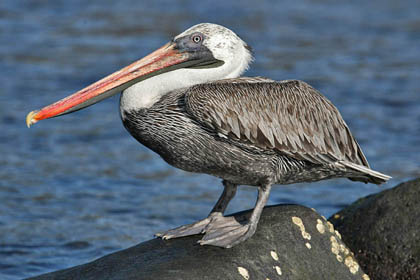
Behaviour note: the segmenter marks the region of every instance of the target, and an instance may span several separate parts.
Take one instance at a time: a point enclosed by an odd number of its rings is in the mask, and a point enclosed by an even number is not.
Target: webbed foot
[[[215,226],[218,226],[221,220],[220,217],[223,218],[223,214],[227,206],[230,201],[234,196],[236,192],[237,186],[225,180],[223,182],[224,190],[218,201],[211,212],[207,218],[191,224],[178,227],[174,229],[169,230],[165,232],[156,233],[155,236],[160,237],[163,239],[168,239],[188,236],[203,233],[208,225],[214,223]]]
[[[168,239],[204,233],[204,236],[198,243],[202,245],[209,245],[227,248],[230,248],[248,239],[255,233],[262,210],[267,201],[271,188],[271,184],[266,184],[259,187],[257,203],[249,219],[246,223],[241,223],[232,216],[230,217],[224,217],[223,214],[227,205],[236,192],[236,186],[226,181],[224,181],[225,190],[208,217],[195,223],[179,227],[165,232],[158,233],[155,235],[164,239]]]
[[[188,236],[193,235],[204,233],[209,229],[223,227],[225,224],[233,219],[233,216],[231,219],[223,217],[222,213],[216,212],[212,212],[208,217],[204,219],[191,224],[185,225],[163,232],[156,233],[155,236],[160,237],[165,240],[165,239],[169,239]]]
[[[207,228],[206,233],[202,239],[197,242],[201,245],[209,245],[221,247],[226,248],[230,248],[244,241],[252,236],[255,232],[256,226],[252,227],[249,223],[243,225],[235,221],[236,222],[226,222],[225,225],[219,227]]]
[[[207,218],[191,224],[185,225],[163,232],[156,233],[155,236],[159,237],[165,240],[168,239],[182,237],[198,234],[202,233],[205,227],[209,224],[210,220],[210,217],[207,217]]]

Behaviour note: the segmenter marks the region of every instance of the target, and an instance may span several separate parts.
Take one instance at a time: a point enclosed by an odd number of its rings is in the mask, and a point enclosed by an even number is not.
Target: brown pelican
[[[370,169],[364,154],[335,106],[319,92],[306,83],[298,80],[276,81],[264,78],[240,77],[252,60],[251,48],[229,29],[216,24],[203,23],[194,26],[175,37],[167,44],[145,57],[81,90],[55,103],[28,114],[26,121],[29,126],[40,120],[67,114],[86,107],[122,91],[120,102],[120,113],[124,126],[139,142],[156,152],[169,164],[187,171],[211,174],[223,179],[224,191],[208,217],[200,221],[157,234],[164,239],[168,239],[201,233],[205,234],[199,243],[229,248],[245,240],[253,235],[273,184],[286,184],[315,181],[332,178],[345,177],[352,180],[380,184],[387,181],[390,177]],[[258,199],[249,220],[238,222],[234,218],[223,216],[226,207],[235,194],[238,185],[249,185],[258,187]]]

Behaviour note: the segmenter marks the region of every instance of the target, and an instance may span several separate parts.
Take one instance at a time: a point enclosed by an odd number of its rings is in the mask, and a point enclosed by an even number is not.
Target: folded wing
[[[320,93],[305,82],[294,80],[278,82],[263,78],[250,78],[231,79],[210,83],[197,85],[188,90],[185,99],[187,112],[199,123],[218,134],[231,139],[251,144],[261,148],[275,150],[281,153],[299,160],[306,160],[318,164],[324,164],[342,160],[369,167],[368,163],[360,148],[340,114],[333,104]]]

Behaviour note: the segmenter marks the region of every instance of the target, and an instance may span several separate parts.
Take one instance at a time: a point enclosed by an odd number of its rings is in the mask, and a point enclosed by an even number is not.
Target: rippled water
[[[361,145],[372,167],[395,177],[386,187],[420,175],[420,26],[418,1],[351,1],[339,5],[334,1],[281,1],[274,5],[272,1],[156,1],[87,1],[23,1],[1,0],[0,5],[0,126],[0,279],[15,279],[76,265],[151,238],[153,233],[193,221],[206,216],[222,190],[219,179],[205,175],[185,173],[169,166],[155,154],[139,144],[124,130],[118,115],[118,96],[80,112],[39,123],[34,128],[26,129],[24,120],[27,112],[51,103],[85,86],[148,53],[191,25],[201,22],[215,22],[231,28],[254,48],[256,59],[247,75],[260,75],[280,80],[295,78],[305,80],[320,90],[337,106]],[[381,190],[376,186],[342,180],[331,180],[318,183],[293,185],[273,190],[269,203],[297,203],[312,207],[327,216],[360,197]],[[230,212],[253,207],[256,192],[253,188],[243,187],[229,209]]]

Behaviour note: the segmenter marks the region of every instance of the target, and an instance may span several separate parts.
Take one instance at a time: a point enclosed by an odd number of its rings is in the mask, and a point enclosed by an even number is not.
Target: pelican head
[[[251,61],[252,61],[251,48],[243,41],[231,30],[220,25],[207,23],[203,23],[194,26],[188,29],[174,38],[174,40],[179,45],[185,46],[186,49],[194,49],[194,41],[199,41],[206,53],[213,56],[213,58],[223,63],[219,65],[220,68],[215,71],[224,76],[217,77],[217,79],[228,78],[235,78],[241,75],[248,67]]]
[[[227,78],[234,78],[239,76],[245,71],[252,60],[250,49],[234,32],[220,25],[207,23],[203,23],[194,26],[173,38],[170,42],[143,58],[100,80],[73,94],[41,109],[30,112],[27,116],[26,121],[28,127],[41,120],[67,114],[85,108],[113,95],[124,91],[121,100],[121,107],[127,108],[134,107],[150,107],[154,102],[168,91],[201,83]]]

